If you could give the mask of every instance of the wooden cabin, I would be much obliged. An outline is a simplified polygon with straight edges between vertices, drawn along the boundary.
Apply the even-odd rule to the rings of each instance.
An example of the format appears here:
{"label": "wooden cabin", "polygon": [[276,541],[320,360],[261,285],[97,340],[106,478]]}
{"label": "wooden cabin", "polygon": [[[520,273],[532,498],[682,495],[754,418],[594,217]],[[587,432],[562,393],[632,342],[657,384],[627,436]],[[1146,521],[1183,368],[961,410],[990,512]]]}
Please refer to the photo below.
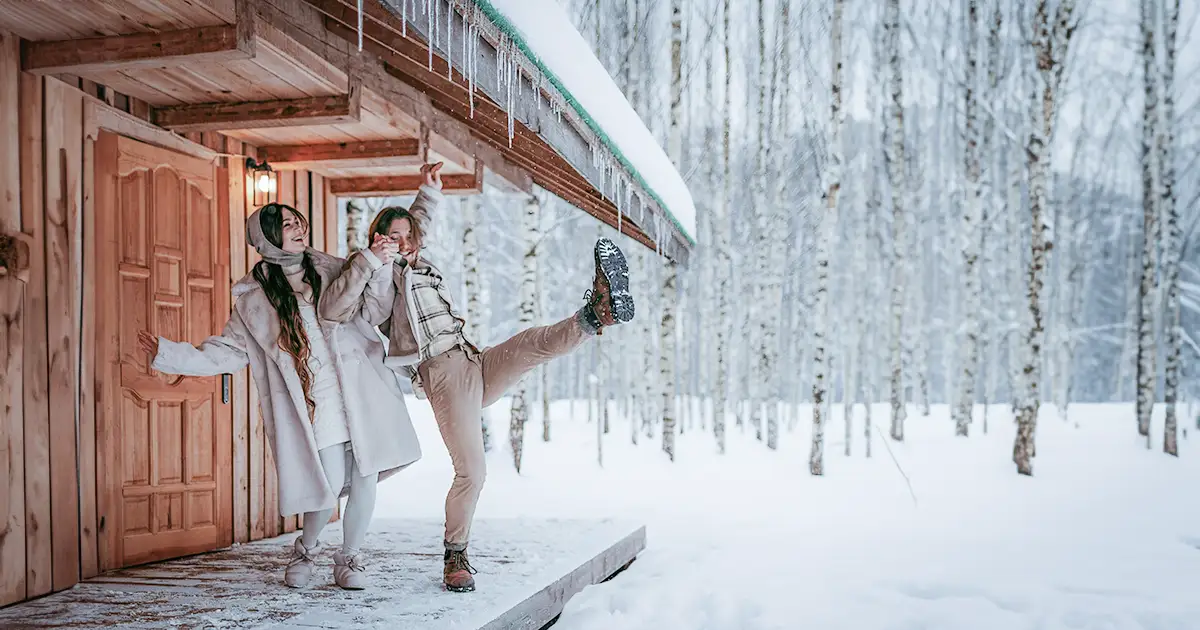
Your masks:
{"label": "wooden cabin", "polygon": [[257,260],[245,244],[244,218],[266,200],[291,204],[310,217],[313,246],[337,252],[337,197],[414,193],[421,162],[442,160],[448,192],[471,195],[493,185],[518,194],[542,187],[630,237],[682,262],[694,241],[647,179],[530,48],[496,13],[464,0],[252,0],[0,0],[0,356],[0,471],[0,606],[45,595],[110,570],[218,549],[296,530],[297,518],[278,515],[275,468],[247,371],[218,378],[171,377],[150,371],[135,338],[139,329],[195,343],[221,330],[231,308],[230,288]]}

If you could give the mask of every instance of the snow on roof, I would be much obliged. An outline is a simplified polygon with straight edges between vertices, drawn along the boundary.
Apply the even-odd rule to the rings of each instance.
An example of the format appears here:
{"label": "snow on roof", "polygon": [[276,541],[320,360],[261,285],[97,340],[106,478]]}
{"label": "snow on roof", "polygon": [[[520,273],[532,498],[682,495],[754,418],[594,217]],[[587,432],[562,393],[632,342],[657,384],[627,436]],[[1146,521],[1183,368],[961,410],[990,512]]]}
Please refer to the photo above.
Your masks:
{"label": "snow on roof", "polygon": [[597,58],[556,0],[474,0],[474,2],[497,27],[501,29],[542,72],[613,153],[674,221],[685,237],[694,242],[695,226],[695,207],[691,194],[679,172]]}

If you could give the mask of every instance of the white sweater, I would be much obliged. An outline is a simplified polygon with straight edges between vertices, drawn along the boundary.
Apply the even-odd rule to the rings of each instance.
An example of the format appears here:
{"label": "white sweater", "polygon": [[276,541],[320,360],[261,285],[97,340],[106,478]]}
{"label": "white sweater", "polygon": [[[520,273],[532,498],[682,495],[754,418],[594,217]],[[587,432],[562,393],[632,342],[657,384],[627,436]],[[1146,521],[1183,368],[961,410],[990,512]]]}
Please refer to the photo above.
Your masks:
{"label": "white sweater", "polygon": [[311,288],[303,282],[302,269],[285,269],[289,282],[296,291],[297,301],[310,347],[308,366],[313,378],[310,395],[316,406],[313,421],[314,436],[318,450],[350,441],[341,387],[333,364],[329,343],[318,322],[316,310],[311,300]]}

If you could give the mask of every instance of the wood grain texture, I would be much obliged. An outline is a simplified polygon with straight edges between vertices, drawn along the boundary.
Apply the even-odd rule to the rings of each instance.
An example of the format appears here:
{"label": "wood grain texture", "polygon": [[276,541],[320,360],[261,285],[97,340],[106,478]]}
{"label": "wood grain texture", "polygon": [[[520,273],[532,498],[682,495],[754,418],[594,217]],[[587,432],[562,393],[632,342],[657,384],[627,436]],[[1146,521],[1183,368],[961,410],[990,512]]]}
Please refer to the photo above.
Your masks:
{"label": "wood grain texture", "polygon": [[[26,598],[25,493],[24,471],[23,390],[22,366],[24,341],[23,318],[25,284],[13,275],[0,276],[0,370],[0,413],[0,471],[7,477],[0,481],[0,607]],[[0,143],[11,140],[0,135]]]}
{"label": "wood grain texture", "polygon": [[[216,524],[219,534],[219,546],[225,547],[234,543],[234,511],[235,479],[233,447],[233,407],[232,390],[229,400],[215,399],[222,413],[216,415],[218,420],[213,428],[215,444],[229,444],[229,448],[218,449],[216,459],[217,479],[217,505],[227,507],[217,512]],[[232,182],[229,167],[217,167],[215,176],[217,212],[215,216],[214,229],[217,236],[217,250],[214,267],[213,290],[217,302],[214,315],[229,315],[232,305],[230,267],[231,242],[229,226],[231,214],[231,194]],[[218,321],[214,325],[223,328],[223,324]],[[224,387],[223,383],[218,380],[218,387]],[[225,141],[221,137],[220,144],[224,145]]]}
{"label": "wood grain texture", "polygon": [[334,143],[328,144],[265,146],[260,151],[260,158],[264,159],[276,168],[305,168],[315,164],[325,164],[341,168],[385,166],[409,166],[421,164],[421,142],[415,138],[367,141],[349,143]]}
{"label": "wood grain texture", "polygon": [[80,575],[84,580],[99,574],[99,566],[96,467],[96,342],[96,261],[95,160],[94,149],[99,130],[95,123],[94,109],[107,106],[91,100],[84,102],[83,160],[81,164],[83,183],[81,228],[83,232],[81,257],[80,364],[80,400],[78,430],[78,474],[80,489]]}
{"label": "wood grain texture", "polygon": [[[120,530],[121,490],[118,484],[107,484],[100,481],[120,475],[120,471],[113,469],[112,463],[119,460],[121,421],[121,396],[119,379],[120,359],[119,326],[119,308],[117,300],[102,300],[97,304],[96,325],[97,376],[100,382],[99,397],[96,413],[98,555],[100,571],[112,570],[120,565],[122,539]],[[118,137],[111,133],[100,133],[93,152],[95,163],[95,207],[102,209],[115,208],[118,155]],[[114,216],[105,216],[99,221],[94,245],[96,276],[100,278],[116,278],[119,272],[116,253],[119,249],[119,228]]]}
{"label": "wood grain texture", "polygon": [[157,126],[176,131],[193,131],[247,129],[334,124],[358,121],[361,115],[359,98],[351,94],[334,95],[304,98],[230,103],[201,103],[159,108],[153,110],[152,119]]}
{"label": "wood grain texture", "polygon": [[[233,455],[233,530],[235,542],[242,543],[251,541],[250,524],[249,448],[250,412],[248,405],[248,393],[249,375],[247,367],[233,375],[231,391]],[[247,215],[245,161],[238,159],[230,159],[229,164],[229,272],[228,277],[231,282],[236,282],[246,275],[245,219]],[[227,149],[232,153],[247,153],[241,142],[230,140]]]}
{"label": "wood grain texture", "polygon": [[46,82],[45,101],[46,112],[45,139],[47,286],[56,288],[47,295],[49,362],[51,516],[53,572],[54,590],[67,588],[78,582],[80,575],[79,521],[80,507],[76,421],[79,401],[80,259],[81,247],[82,137],[83,95],[75,89],[56,80]]}
{"label": "wood grain texture", "polygon": [[26,595],[25,494],[24,463],[24,365],[26,283],[18,278],[18,242],[25,253],[24,265],[28,266],[28,244],[18,239],[22,226],[21,198],[20,139],[20,105],[18,95],[19,75],[18,38],[0,31],[0,120],[7,121],[0,126],[0,229],[15,259],[6,262],[10,267],[0,278],[0,367],[3,371],[0,375],[0,475],[7,477],[0,480],[0,606],[24,599]]}
{"label": "wood grain texture", "polygon": [[153,33],[139,33],[115,36],[54,41],[26,41],[23,47],[23,70],[38,74],[71,73],[81,75],[99,72],[135,69],[148,67],[161,68],[188,62],[215,63],[232,60],[254,58],[255,42],[251,32],[233,25],[219,25]]}
{"label": "wood grain texture", "polygon": [[[334,195],[343,196],[408,196],[415,195],[422,183],[422,177],[418,175],[401,175],[403,176],[346,178],[328,179],[330,190]],[[482,192],[482,179],[472,175],[443,175],[443,194],[478,194]]]}
{"label": "wood grain texture", "polygon": [[26,582],[27,597],[37,597],[52,591],[49,400],[48,350],[47,343],[47,303],[44,198],[43,88],[45,79],[22,72],[19,85],[19,108],[22,231],[30,242],[31,267],[26,292],[26,316],[24,355],[24,443]]}

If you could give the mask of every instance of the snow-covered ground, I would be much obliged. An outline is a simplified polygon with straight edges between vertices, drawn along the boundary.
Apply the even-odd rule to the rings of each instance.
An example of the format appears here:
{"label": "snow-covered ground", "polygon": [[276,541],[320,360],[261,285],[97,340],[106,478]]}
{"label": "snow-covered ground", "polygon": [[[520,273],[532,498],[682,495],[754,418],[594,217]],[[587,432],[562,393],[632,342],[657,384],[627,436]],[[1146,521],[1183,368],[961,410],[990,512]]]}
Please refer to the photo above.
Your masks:
{"label": "snow-covered ground", "polygon": [[[1073,406],[1069,423],[1044,412],[1039,426],[1035,478],[1018,477],[1010,460],[1013,428],[1005,409],[993,407],[990,434],[955,439],[947,408],[935,408],[933,417],[909,419],[906,443],[890,445],[912,485],[916,502],[876,432],[870,460],[863,457],[862,419],[855,427],[852,457],[844,457],[840,419],[827,432],[825,478],[808,475],[808,423],[782,435],[780,451],[770,453],[752,434],[731,427],[728,454],[716,456],[708,432],[692,430],[679,437],[677,463],[668,462],[654,439],[632,447],[628,422],[615,416],[604,442],[604,468],[596,463],[596,432],[581,403],[574,418],[567,402],[553,406],[553,442],[542,443],[540,421],[528,425],[523,475],[515,474],[507,444],[506,403],[492,407],[495,447],[489,457],[489,478],[477,516],[631,517],[648,524],[648,548],[617,580],[588,589],[571,600],[555,630],[650,628],[757,630],[771,628],[934,630],[1200,629],[1200,450],[1193,430],[1181,443],[1179,460],[1161,454],[1161,417],[1156,423],[1152,450],[1137,435],[1131,406]],[[439,516],[452,472],[426,402],[409,400],[426,455],[415,467],[381,486],[379,516]],[[876,423],[887,416],[883,405],[876,407]]]}

